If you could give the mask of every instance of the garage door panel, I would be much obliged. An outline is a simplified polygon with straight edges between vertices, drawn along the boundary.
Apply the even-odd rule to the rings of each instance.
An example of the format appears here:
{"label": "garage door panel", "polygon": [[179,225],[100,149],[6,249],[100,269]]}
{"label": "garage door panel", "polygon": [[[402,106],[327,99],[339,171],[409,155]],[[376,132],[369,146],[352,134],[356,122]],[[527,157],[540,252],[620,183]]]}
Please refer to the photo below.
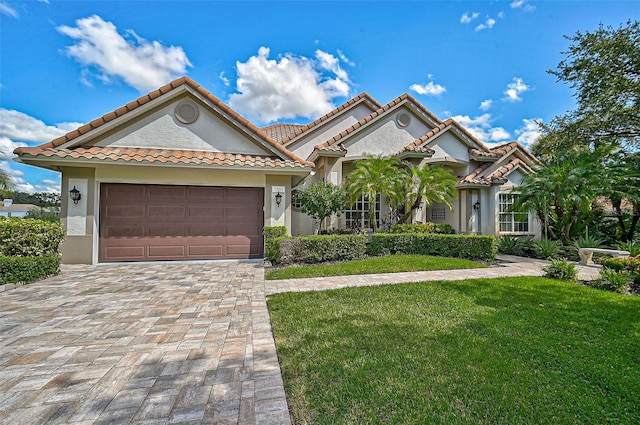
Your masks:
{"label": "garage door panel", "polygon": [[224,247],[221,243],[216,245],[190,245],[188,248],[190,257],[197,257],[220,258],[224,257],[223,252]]}
{"label": "garage door panel", "polygon": [[134,206],[107,206],[105,213],[105,218],[145,218],[145,207],[141,206],[136,207]]}
{"label": "garage door panel", "polygon": [[185,258],[185,245],[168,245],[156,246],[152,245],[148,247],[148,256],[150,259],[159,258]]}
{"label": "garage door panel", "polygon": [[212,217],[221,217],[224,213],[224,206],[189,206],[187,212],[187,216],[194,219],[203,218],[210,221]]}
{"label": "garage door panel", "polygon": [[128,225],[130,226],[120,226],[112,225],[104,227],[105,231],[105,236],[109,238],[140,238],[145,236],[145,226]]}
{"label": "garage door panel", "polygon": [[262,233],[264,222],[263,204],[264,188],[239,188],[113,184],[102,184],[100,204],[100,261],[124,261],[235,258],[259,258],[263,256],[263,238]]}
{"label": "garage door panel", "polygon": [[218,224],[212,223],[214,224],[192,225],[191,224],[187,230],[187,236],[192,237],[204,237],[227,236],[226,227],[223,223]]}
{"label": "garage door panel", "polygon": [[182,200],[186,199],[187,195],[187,188],[183,186],[148,186],[148,200],[154,201],[159,199],[165,201],[171,201]]}
{"label": "garage door panel", "polygon": [[186,206],[149,206],[147,210],[147,214],[149,218],[162,218],[170,220],[173,219],[182,219],[186,218]]}
{"label": "garage door panel", "polygon": [[106,255],[112,260],[109,261],[118,261],[145,260],[146,258],[146,250],[144,246],[122,246],[120,247],[116,246],[114,247],[107,247],[106,251]]}
{"label": "garage door panel", "polygon": [[148,237],[182,237],[187,236],[186,227],[184,224],[177,224],[166,223],[159,225],[148,225]]}

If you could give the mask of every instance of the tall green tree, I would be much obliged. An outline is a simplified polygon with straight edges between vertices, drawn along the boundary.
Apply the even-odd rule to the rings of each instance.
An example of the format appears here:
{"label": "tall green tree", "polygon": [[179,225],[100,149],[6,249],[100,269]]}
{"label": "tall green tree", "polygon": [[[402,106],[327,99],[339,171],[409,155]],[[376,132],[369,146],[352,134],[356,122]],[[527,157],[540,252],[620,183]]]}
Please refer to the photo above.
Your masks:
{"label": "tall green tree", "polygon": [[554,239],[560,239],[565,243],[569,243],[572,238],[572,231],[581,215],[589,211],[598,194],[602,192],[602,182],[603,170],[600,153],[567,151],[559,154],[546,164],[535,167],[535,172],[524,177],[519,188],[520,194],[514,210],[534,210],[541,222],[547,225],[545,232]]}
{"label": "tall green tree", "polygon": [[317,181],[312,183],[306,188],[298,193],[298,199],[301,204],[301,211],[306,214],[320,221],[318,231],[322,230],[325,219],[333,214],[339,215],[347,208],[347,196],[344,189],[329,182]]}
{"label": "tall green tree", "polygon": [[405,223],[412,215],[414,211],[420,207],[423,203],[429,206],[435,203],[443,203],[452,209],[453,207],[451,200],[456,197],[456,190],[455,186],[458,180],[453,174],[451,170],[442,167],[425,165],[421,168],[413,164],[408,164],[402,173],[400,173],[398,179],[401,185],[401,190],[396,193],[399,197],[398,201],[404,206],[404,214],[399,218],[398,223]]}
{"label": "tall green tree", "polygon": [[382,157],[370,156],[365,159],[361,160],[355,162],[353,171],[347,176],[345,187],[352,203],[363,196],[369,201],[369,210],[368,215],[373,229],[376,230],[378,224],[375,218],[375,202],[377,194],[381,194],[386,196],[391,199],[397,199],[397,192],[399,187],[397,183],[400,170],[400,162],[397,157]]}
{"label": "tall green tree", "polygon": [[575,110],[555,122],[556,126],[569,132],[577,132],[581,142],[589,141],[597,147],[603,144],[613,144],[625,148],[640,149],[640,21],[628,21],[626,26],[615,28],[601,25],[596,31],[580,33],[566,37],[571,43],[568,50],[564,52],[565,58],[558,64],[557,69],[548,71],[557,77],[558,81],[569,84],[575,91],[577,106]]}

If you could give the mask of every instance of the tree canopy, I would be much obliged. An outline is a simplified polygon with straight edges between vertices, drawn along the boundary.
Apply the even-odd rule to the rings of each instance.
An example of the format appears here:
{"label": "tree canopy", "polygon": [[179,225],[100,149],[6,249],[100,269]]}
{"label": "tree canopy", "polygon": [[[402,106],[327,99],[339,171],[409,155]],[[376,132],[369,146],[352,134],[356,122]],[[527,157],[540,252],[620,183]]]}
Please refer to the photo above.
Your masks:
{"label": "tree canopy", "polygon": [[560,82],[565,83],[575,90],[576,108],[564,115],[555,118],[544,130],[545,136],[532,148],[535,154],[540,155],[557,148],[572,149],[576,147],[593,148],[604,146],[615,146],[631,151],[640,150],[640,21],[628,21],[626,25],[616,28],[600,25],[596,31],[578,32],[572,36],[565,36],[571,43],[567,51],[563,52],[565,58],[558,64],[557,69],[548,71]]}

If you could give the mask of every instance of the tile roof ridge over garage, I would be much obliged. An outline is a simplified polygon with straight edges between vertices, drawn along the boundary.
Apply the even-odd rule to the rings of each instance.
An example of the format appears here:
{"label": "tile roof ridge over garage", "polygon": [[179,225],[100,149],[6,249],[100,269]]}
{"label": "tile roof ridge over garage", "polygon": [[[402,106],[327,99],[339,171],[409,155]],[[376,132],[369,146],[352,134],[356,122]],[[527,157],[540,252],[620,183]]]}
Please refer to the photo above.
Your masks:
{"label": "tile roof ridge over garage", "polygon": [[[314,164],[299,157],[268,136],[266,132],[253,124],[189,77],[183,76],[157,89],[152,91],[125,105],[94,120],[47,143],[41,145],[36,148],[45,149],[56,148],[113,120],[120,117],[161,96],[186,84],[202,96],[211,102],[239,124],[260,138],[289,159],[306,165],[314,168]],[[15,155],[23,153],[23,148],[20,147],[14,150]],[[31,148],[29,153],[33,155],[33,148]]]}

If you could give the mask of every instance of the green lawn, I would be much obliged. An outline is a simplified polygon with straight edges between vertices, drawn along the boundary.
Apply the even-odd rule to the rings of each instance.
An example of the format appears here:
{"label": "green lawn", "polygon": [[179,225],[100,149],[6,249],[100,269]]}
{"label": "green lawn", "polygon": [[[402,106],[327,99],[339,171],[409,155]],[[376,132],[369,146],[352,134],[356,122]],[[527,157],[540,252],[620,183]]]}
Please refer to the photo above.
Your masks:
{"label": "green lawn", "polygon": [[293,266],[271,270],[266,273],[266,280],[333,276],[399,272],[444,270],[488,267],[486,265],[474,261],[462,259],[419,255],[389,255],[391,256],[373,257],[349,262],[303,266]]}
{"label": "green lawn", "polygon": [[625,296],[569,283],[542,278],[525,277],[388,285],[315,292],[278,294],[270,297],[268,303],[290,406],[299,424],[640,424],[640,297]]}

